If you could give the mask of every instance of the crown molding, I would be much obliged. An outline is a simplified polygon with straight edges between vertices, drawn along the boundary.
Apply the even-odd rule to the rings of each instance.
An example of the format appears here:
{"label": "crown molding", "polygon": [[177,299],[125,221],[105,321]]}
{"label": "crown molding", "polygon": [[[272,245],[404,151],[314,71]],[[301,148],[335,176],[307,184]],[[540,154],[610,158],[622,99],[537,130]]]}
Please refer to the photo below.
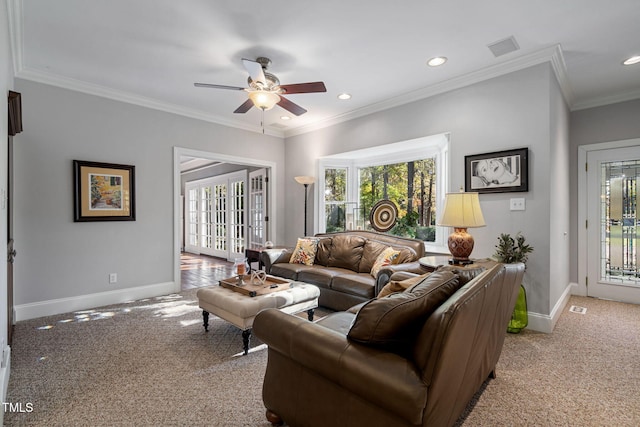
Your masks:
{"label": "crown molding", "polygon": [[484,81],[493,78],[501,76],[547,62],[550,62],[559,84],[562,93],[568,105],[571,105],[573,97],[567,75],[566,68],[560,45],[553,45],[489,67],[457,77],[414,91],[396,96],[387,100],[320,121],[310,125],[302,126],[285,131],[285,137],[290,137],[314,131],[378,112],[427,98]]}
{"label": "crown molding", "polygon": [[[96,96],[114,100],[183,116],[243,130],[259,133],[263,133],[262,128],[257,126],[248,126],[244,124],[206,113],[202,111],[164,102],[123,91],[116,90],[102,86],[74,79],[68,78],[23,67],[14,77],[63,88]],[[264,133],[273,136],[282,138],[284,133],[265,128]]]}
{"label": "crown molding", "polygon": [[640,89],[637,90],[621,93],[614,95],[607,96],[576,103],[572,106],[571,111],[575,111],[598,107],[604,106],[617,103],[640,99]]}

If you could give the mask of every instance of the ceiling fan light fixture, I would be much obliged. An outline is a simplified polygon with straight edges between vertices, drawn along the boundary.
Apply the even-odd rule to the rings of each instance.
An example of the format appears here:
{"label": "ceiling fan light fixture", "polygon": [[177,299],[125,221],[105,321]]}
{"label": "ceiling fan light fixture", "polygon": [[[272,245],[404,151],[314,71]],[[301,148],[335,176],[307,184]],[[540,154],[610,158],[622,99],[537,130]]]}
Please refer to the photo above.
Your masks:
{"label": "ceiling fan light fixture", "polygon": [[256,90],[254,91],[249,91],[248,95],[251,100],[256,107],[265,111],[273,108],[281,99],[277,93],[268,91],[260,90]]}
{"label": "ceiling fan light fixture", "polygon": [[632,65],[640,63],[640,55],[636,55],[636,56],[629,57],[629,58],[624,61],[623,60],[623,65]]}

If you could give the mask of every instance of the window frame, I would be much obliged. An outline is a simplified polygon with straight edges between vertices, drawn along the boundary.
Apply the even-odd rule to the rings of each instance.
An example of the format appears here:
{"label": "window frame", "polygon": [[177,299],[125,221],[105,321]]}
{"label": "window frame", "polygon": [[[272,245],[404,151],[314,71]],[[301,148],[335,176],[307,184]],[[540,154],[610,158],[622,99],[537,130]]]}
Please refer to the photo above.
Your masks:
{"label": "window frame", "polygon": [[[347,169],[346,204],[352,204],[359,205],[360,169],[366,167],[400,163],[429,158],[435,158],[436,168],[436,216],[442,211],[445,197],[450,179],[449,154],[450,135],[446,133],[357,150],[323,157],[318,159],[318,191],[316,195],[316,204],[315,215],[316,229],[321,233],[326,232],[325,211],[325,169]],[[426,251],[437,253],[448,253],[446,227],[436,226],[435,242],[424,242]]]}

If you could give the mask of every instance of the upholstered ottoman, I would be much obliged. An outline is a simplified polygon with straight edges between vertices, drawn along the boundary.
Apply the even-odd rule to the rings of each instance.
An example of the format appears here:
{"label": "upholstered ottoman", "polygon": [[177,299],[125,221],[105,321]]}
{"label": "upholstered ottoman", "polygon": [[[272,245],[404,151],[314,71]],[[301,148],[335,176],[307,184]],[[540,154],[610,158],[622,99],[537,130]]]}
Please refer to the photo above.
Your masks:
{"label": "upholstered ottoman", "polygon": [[209,313],[213,314],[241,329],[243,338],[244,354],[248,353],[251,330],[255,316],[264,308],[276,308],[286,313],[295,314],[306,311],[309,321],[313,321],[314,309],[318,306],[319,288],[310,284],[294,281],[288,289],[267,294],[251,297],[218,285],[198,289],[197,294],[199,305],[203,310],[203,326],[208,332],[208,325]]}

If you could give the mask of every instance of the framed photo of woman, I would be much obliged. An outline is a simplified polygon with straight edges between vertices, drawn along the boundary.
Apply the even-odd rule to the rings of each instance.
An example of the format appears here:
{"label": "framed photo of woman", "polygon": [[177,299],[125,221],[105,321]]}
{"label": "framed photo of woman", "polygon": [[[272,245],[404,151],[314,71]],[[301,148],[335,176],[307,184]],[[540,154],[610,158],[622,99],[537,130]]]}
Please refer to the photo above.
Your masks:
{"label": "framed photo of woman", "polygon": [[528,148],[521,148],[496,152],[465,156],[465,191],[469,192],[490,193],[517,192],[528,192]]}

